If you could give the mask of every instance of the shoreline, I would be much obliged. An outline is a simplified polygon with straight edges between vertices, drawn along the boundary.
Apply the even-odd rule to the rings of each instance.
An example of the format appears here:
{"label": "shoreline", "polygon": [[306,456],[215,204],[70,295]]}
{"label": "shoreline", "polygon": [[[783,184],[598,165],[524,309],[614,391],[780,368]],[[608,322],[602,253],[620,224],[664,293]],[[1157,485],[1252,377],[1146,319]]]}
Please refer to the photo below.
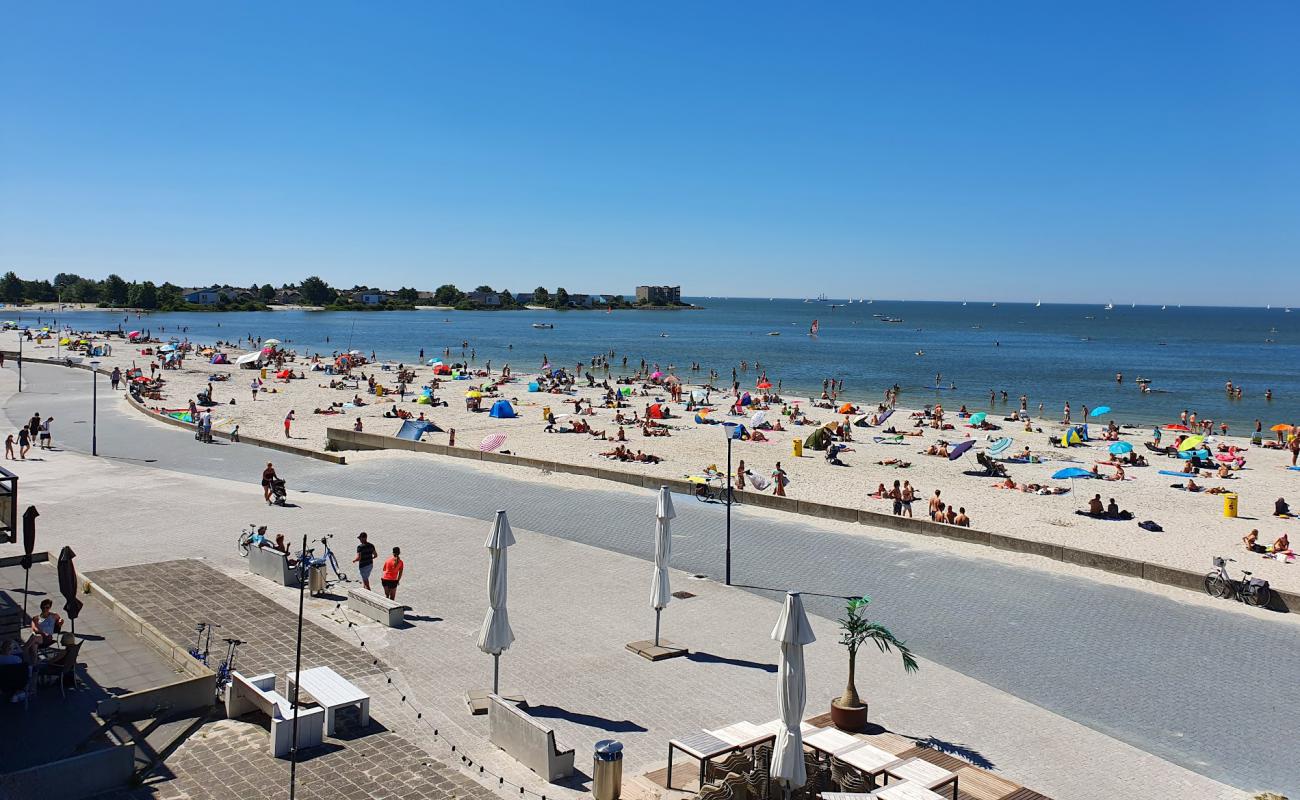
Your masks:
{"label": "shoreline", "polygon": [[[929,430],[897,447],[871,441],[878,429],[853,427],[853,451],[842,456],[848,467],[828,466],[818,452],[793,458],[791,441],[815,431],[812,426],[792,427],[784,433],[769,432],[772,443],[736,442],[733,457],[764,477],[780,460],[793,481],[786,492],[794,502],[889,514],[891,503],[866,497],[878,484],[907,479],[918,489],[917,516],[924,516],[925,500],[938,488],[943,499],[965,507],[980,535],[1005,533],[1050,547],[1073,548],[1203,574],[1215,555],[1231,556],[1282,591],[1300,591],[1300,564],[1261,559],[1244,553],[1240,538],[1256,526],[1268,544],[1281,532],[1300,533],[1294,522],[1269,518],[1273,500],[1294,488],[1294,475],[1283,468],[1290,455],[1254,448],[1247,453],[1248,467],[1236,480],[1198,479],[1205,486],[1227,485],[1240,494],[1242,518],[1223,518],[1220,498],[1175,491],[1168,486],[1177,479],[1156,474],[1159,469],[1180,467],[1182,463],[1152,456],[1150,467],[1130,469],[1130,481],[1078,481],[1073,495],[1050,497],[992,488],[996,480],[973,474],[978,467],[972,454],[957,462],[915,454],[935,440],[987,442],[1005,434],[1053,460],[1042,464],[1008,464],[1013,479],[1068,487],[1067,481],[1050,481],[1050,473],[1065,466],[1091,467],[1105,447],[1049,449],[1046,436],[1061,431],[1060,424],[1043,422],[1043,434],[1024,434],[1010,425],[1002,431]],[[434,407],[407,401],[398,405],[359,389],[331,390],[325,373],[307,371],[307,380],[274,381],[253,401],[247,385],[255,372],[204,363],[192,355],[180,371],[165,371],[164,401],[144,401],[151,407],[182,408],[213,374],[228,373],[229,381],[213,382],[215,430],[228,431],[238,423],[241,435],[276,441],[283,439],[282,420],[291,408],[296,414],[289,443],[323,453],[327,449],[327,428],[350,430],[359,416],[365,432],[393,436],[401,420],[381,416],[398,406],[414,415],[424,410],[445,432],[424,435],[425,441],[445,446],[454,427],[458,449],[475,450],[483,436],[500,432],[508,436],[502,450],[525,458],[564,463],[576,469],[608,469],[626,476],[626,482],[679,482],[711,463],[726,465],[726,443],[715,426],[697,425],[675,406],[668,437],[643,437],[639,428],[626,426],[628,447],[664,457],[660,464],[624,463],[596,457],[615,444],[579,434],[546,434],[540,412],[549,405],[558,416],[571,397],[527,392],[528,377],[521,373],[501,391],[520,415],[512,420],[466,411],[461,381],[445,381],[437,395],[450,405]],[[1073,515],[1093,493],[1116,498],[1120,506],[1134,512],[1134,522],[1103,521]],[[115,342],[115,355],[105,359],[100,371],[142,360],[136,347]],[[367,405],[333,414],[312,414],[312,409],[350,400],[361,393]],[[612,411],[600,408],[583,419],[613,435]],[[1154,535],[1137,528],[1136,521],[1154,518],[1166,532]],[[890,457],[911,461],[910,469],[897,469],[873,463]],[[1123,431],[1141,453],[1147,429]],[[910,431],[908,412],[900,407],[890,421]],[[631,398],[636,412],[664,393]],[[42,360],[55,351],[27,347],[25,355]],[[414,386],[428,381],[432,369],[419,366]],[[838,415],[810,407],[809,413],[825,422]],[[381,453],[348,453],[348,460],[386,457]],[[392,384],[394,374],[373,369],[377,381]],[[583,386],[577,396],[594,399],[596,392]],[[1227,442],[1246,445],[1242,437],[1228,437]],[[295,374],[307,365],[294,361]]]}

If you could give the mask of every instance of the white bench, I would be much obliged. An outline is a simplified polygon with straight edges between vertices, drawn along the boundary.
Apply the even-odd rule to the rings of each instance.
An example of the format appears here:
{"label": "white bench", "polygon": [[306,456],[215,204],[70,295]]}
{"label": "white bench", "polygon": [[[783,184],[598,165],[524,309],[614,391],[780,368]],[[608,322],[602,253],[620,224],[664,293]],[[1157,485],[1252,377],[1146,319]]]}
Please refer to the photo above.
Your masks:
{"label": "white bench", "polygon": [[553,729],[540,723],[512,703],[495,694],[490,694],[489,698],[489,737],[491,742],[550,782],[571,776],[574,772],[574,750],[559,751],[556,746]]}
{"label": "white bench", "polygon": [[[289,700],[275,692],[275,674],[247,677],[236,671],[231,674],[231,682],[226,686],[225,701],[227,717],[234,719],[257,710],[269,716],[271,721],[271,751],[273,756],[282,758],[288,756],[293,746],[293,707]],[[321,707],[305,708],[300,705],[298,711],[298,729],[297,746],[300,750],[322,744],[326,711]]]}
{"label": "white bench", "polygon": [[361,588],[350,588],[348,592],[347,604],[349,609],[368,617],[389,627],[396,627],[404,621],[405,611],[412,610],[410,606],[401,604],[375,592]]}
{"label": "white bench", "polygon": [[298,570],[288,564],[288,554],[270,547],[252,546],[248,554],[248,569],[254,574],[264,577],[284,586],[297,587],[299,580]]}

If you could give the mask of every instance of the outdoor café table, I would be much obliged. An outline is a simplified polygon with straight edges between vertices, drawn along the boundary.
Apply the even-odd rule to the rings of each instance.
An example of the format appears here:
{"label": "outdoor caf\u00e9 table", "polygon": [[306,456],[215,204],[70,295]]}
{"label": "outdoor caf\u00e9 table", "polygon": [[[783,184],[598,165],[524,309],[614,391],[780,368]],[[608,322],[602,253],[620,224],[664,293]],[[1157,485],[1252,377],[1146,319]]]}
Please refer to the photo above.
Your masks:
{"label": "outdoor caf\u00e9 table", "polygon": [[749,748],[766,740],[775,739],[775,731],[769,731],[762,727],[746,721],[742,721],[720,729],[706,731],[721,740],[739,748]]}
{"label": "outdoor caf\u00e9 table", "polygon": [[806,736],[803,740],[804,744],[822,753],[837,757],[844,753],[867,744],[863,740],[842,731],[832,728],[826,728]]}
{"label": "outdoor caf\u00e9 table", "polygon": [[863,743],[861,747],[854,748],[837,756],[841,762],[864,774],[873,781],[890,767],[901,763],[897,756],[869,743]]}
{"label": "outdoor caf\u00e9 table", "polygon": [[948,800],[942,796],[916,783],[907,781],[890,785],[871,793],[870,797],[876,800]]}
{"label": "outdoor caf\u00e9 table", "polygon": [[957,800],[958,784],[958,775],[923,759],[915,757],[892,764],[884,769],[887,782],[894,779],[904,780],[931,790],[937,791],[940,787],[951,785],[952,800]]}
{"label": "outdoor caf\u00e9 table", "polygon": [[326,709],[326,734],[333,735],[335,731],[335,713],[338,708],[356,705],[360,713],[360,724],[364,727],[369,724],[369,696],[327,667],[316,667],[301,672],[300,679],[293,671],[285,674],[290,694],[295,683],[321,706]]}
{"label": "outdoor caf\u00e9 table", "polygon": [[670,739],[668,747],[668,763],[666,779],[666,788],[673,790],[671,783],[673,764],[673,750],[679,750],[700,761],[699,776],[699,786],[703,786],[705,782],[705,775],[708,763],[713,759],[741,748],[706,731],[699,732],[679,739]]}
{"label": "outdoor caf\u00e9 table", "polygon": [[[758,728],[775,736],[779,730],[785,727],[784,722],[779,719],[775,719],[768,722],[758,725]],[[801,721],[800,727],[802,736],[806,736],[821,729],[805,721]]]}
{"label": "outdoor caf\u00e9 table", "polygon": [[854,793],[832,792],[821,792],[820,797],[824,800],[869,800],[873,796],[869,793]]}

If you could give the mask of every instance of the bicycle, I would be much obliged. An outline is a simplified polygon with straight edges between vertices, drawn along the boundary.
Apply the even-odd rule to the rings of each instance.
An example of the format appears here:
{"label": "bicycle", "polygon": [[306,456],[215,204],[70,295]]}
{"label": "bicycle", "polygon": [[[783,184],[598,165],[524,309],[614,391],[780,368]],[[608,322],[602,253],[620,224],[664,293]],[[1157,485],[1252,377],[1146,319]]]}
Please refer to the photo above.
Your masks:
{"label": "bicycle", "polygon": [[[725,504],[727,500],[728,488],[721,478],[715,478],[697,484],[694,496],[700,502]],[[740,505],[738,493],[732,487],[731,492],[731,501],[733,505]]]}
{"label": "bicycle", "polygon": [[1255,607],[1268,606],[1271,599],[1271,590],[1267,581],[1251,577],[1252,572],[1243,570],[1243,578],[1239,581],[1231,578],[1227,572],[1226,561],[1236,562],[1234,558],[1226,560],[1222,557],[1215,557],[1213,561],[1215,569],[1207,574],[1204,581],[1205,589],[1211,596],[1223,599],[1234,597],[1239,601]]}
{"label": "bicycle", "polygon": [[191,656],[195,658],[206,666],[209,654],[211,634],[212,629],[221,626],[201,621],[196,624],[196,640],[194,645],[188,651]]}
{"label": "bicycle", "polygon": [[237,543],[238,551],[242,557],[247,557],[253,542],[253,538],[258,534],[258,526],[254,523],[249,523],[248,528],[240,533]]}
{"label": "bicycle", "polygon": [[321,557],[324,561],[334,573],[338,582],[348,582],[347,576],[339,570],[337,559],[333,550],[330,548],[328,540],[334,537],[331,534],[323,536],[319,541],[324,546],[324,555]]}
{"label": "bicycle", "polygon": [[227,646],[226,658],[215,669],[216,676],[215,689],[219,696],[225,687],[230,683],[232,674],[235,670],[235,660],[237,647],[247,642],[235,638],[223,639]]}

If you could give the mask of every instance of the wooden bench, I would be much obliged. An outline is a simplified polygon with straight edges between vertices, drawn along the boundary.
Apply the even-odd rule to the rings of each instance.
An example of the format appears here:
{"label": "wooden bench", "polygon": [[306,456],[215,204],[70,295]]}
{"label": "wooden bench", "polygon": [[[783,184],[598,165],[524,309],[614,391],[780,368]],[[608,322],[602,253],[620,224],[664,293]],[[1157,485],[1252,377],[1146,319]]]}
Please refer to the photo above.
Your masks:
{"label": "wooden bench", "polygon": [[[282,758],[288,756],[293,746],[293,707],[289,700],[275,692],[275,674],[269,674],[247,677],[235,670],[225,691],[225,703],[227,716],[233,719],[258,710],[271,718],[271,752],[273,756]],[[306,708],[300,705],[298,711],[298,737],[297,746],[299,750],[322,744],[326,711],[319,707]]]}
{"label": "wooden bench", "polygon": [[489,737],[491,742],[550,782],[571,776],[574,772],[574,750],[558,751],[553,729],[540,723],[512,703],[498,695],[490,694],[489,699]]}
{"label": "wooden bench", "polygon": [[411,610],[410,606],[401,604],[375,592],[358,587],[349,589],[347,601],[349,609],[390,627],[396,627],[404,621],[406,611]]}
{"label": "wooden bench", "polygon": [[248,555],[248,569],[254,574],[264,577],[284,586],[297,587],[299,580],[298,569],[289,565],[287,554],[270,547],[260,546],[255,546],[250,548]]}

